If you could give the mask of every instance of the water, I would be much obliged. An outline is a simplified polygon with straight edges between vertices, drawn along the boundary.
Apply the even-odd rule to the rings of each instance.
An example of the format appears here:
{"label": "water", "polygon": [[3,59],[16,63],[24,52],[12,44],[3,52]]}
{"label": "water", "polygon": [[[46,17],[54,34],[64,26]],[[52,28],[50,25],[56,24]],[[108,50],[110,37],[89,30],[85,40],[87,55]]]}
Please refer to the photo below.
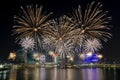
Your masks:
{"label": "water", "polygon": [[107,69],[95,68],[91,68],[75,69],[71,69],[73,68],[67,69],[51,68],[25,68],[23,69],[12,69],[8,71],[0,71],[0,80],[120,80],[120,69]]}

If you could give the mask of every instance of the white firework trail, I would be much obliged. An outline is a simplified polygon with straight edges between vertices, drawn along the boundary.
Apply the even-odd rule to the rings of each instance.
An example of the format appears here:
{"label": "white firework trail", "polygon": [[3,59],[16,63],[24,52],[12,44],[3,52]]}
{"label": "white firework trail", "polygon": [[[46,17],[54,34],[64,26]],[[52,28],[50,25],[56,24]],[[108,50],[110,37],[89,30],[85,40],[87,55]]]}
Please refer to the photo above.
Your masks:
{"label": "white firework trail", "polygon": [[93,52],[93,53],[97,51],[100,51],[98,50],[102,48],[102,44],[99,42],[101,41],[95,38],[93,39],[89,38],[91,39],[87,39],[84,44],[83,46],[85,47],[83,47],[85,52]]}
{"label": "white firework trail", "polygon": [[34,48],[35,43],[34,39],[29,37],[24,37],[26,38],[22,38],[19,44],[20,44],[22,48],[26,50],[30,49],[33,50]]}
{"label": "white firework trail", "polygon": [[76,37],[76,38],[74,42],[75,42],[74,45],[75,43],[75,48],[74,48],[76,53],[82,52],[82,48],[85,40],[85,36],[83,35],[82,34],[80,38],[80,35],[79,35],[77,36]]}
{"label": "white firework trail", "polygon": [[42,44],[44,45],[42,45],[43,49],[47,51],[48,53],[49,51],[50,50],[54,50],[55,45],[54,44],[54,40],[56,40],[52,37],[47,36],[43,37],[43,39]]}
{"label": "white firework trail", "polygon": [[73,52],[74,54],[73,47],[74,49],[73,44],[70,40],[69,40],[65,42],[62,40],[56,43],[56,45],[55,52],[59,53],[60,58],[64,58],[63,59],[67,56],[73,56],[74,55]]}

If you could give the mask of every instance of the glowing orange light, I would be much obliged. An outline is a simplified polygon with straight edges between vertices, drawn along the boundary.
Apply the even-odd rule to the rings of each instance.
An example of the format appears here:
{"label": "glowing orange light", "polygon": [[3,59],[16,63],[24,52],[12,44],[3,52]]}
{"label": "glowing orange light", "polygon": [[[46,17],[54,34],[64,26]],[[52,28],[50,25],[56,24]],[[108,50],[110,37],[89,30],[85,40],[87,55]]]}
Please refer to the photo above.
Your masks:
{"label": "glowing orange light", "polygon": [[59,38],[59,40],[62,40],[62,38]]}
{"label": "glowing orange light", "polygon": [[81,33],[85,33],[85,30],[82,30]]}
{"label": "glowing orange light", "polygon": [[8,59],[10,59],[15,60],[16,56],[16,53],[12,53],[12,51],[9,55]]}
{"label": "glowing orange light", "polygon": [[39,30],[36,28],[34,28],[34,31],[37,32]]}

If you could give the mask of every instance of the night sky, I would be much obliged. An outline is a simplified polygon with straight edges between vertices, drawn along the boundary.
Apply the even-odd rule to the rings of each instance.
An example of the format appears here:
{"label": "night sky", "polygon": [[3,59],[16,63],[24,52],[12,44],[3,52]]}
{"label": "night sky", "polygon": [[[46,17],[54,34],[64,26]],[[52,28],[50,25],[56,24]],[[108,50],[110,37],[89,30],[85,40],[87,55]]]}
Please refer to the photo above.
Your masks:
{"label": "night sky", "polygon": [[[73,9],[71,8],[77,8],[79,4],[80,6],[81,4],[82,8],[85,7],[86,7],[87,3],[89,3],[93,1],[91,0],[59,0],[55,0],[57,1],[51,0],[10,0],[10,2],[7,1],[9,0],[3,0],[5,1],[0,1],[0,59],[7,59],[8,56],[11,51],[15,50],[15,51],[17,50],[19,46],[15,44],[15,37],[10,35],[12,34],[13,19],[13,16],[17,14],[20,8],[20,6],[24,6],[34,4],[43,5],[43,10],[47,11],[49,14],[49,12],[53,12],[54,13],[51,17],[52,19],[58,17],[62,16],[63,14],[67,14],[72,12]],[[100,51],[106,59],[119,58],[120,60],[120,5],[118,1],[112,0],[96,0],[96,2],[101,2],[103,5],[102,10],[109,11],[108,16],[109,14],[112,18],[112,26],[113,26],[111,30],[109,31],[111,32],[113,36],[112,37],[107,43],[103,44],[103,49],[100,50]]]}

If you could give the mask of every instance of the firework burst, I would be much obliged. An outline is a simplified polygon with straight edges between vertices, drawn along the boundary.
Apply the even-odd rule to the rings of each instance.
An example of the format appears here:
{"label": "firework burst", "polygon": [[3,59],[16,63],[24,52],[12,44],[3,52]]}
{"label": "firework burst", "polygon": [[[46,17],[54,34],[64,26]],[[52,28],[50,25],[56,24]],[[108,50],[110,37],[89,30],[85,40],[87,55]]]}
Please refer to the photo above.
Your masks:
{"label": "firework burst", "polygon": [[16,40],[17,41],[21,40],[20,43],[22,47],[26,50],[29,49],[33,49],[34,45],[36,42],[35,47],[37,44],[37,48],[44,49],[48,52],[51,50],[55,52],[56,53],[58,53],[61,58],[65,58],[66,56],[70,56],[75,54],[73,53],[86,52],[95,52],[102,48],[102,46],[100,42],[102,40],[106,42],[112,35],[107,31],[110,30],[110,25],[111,17],[108,17],[107,14],[109,12],[105,11],[102,11],[101,9],[102,5],[103,4],[99,3],[95,5],[95,2],[91,2],[93,3],[88,4],[86,9],[83,13],[80,5],[77,10],[76,8],[74,11],[71,18],[67,16],[63,16],[57,19],[54,19],[49,21],[45,20],[51,15],[51,13],[47,14],[46,13],[42,13],[42,6],[40,6],[40,7],[36,5],[35,7],[31,6],[27,6],[26,8],[21,7],[20,13],[16,16],[14,17],[15,23],[15,24],[13,27],[13,35],[17,35]]}
{"label": "firework burst", "polygon": [[87,39],[84,44],[84,48],[83,46],[84,50],[85,53],[92,52],[94,52],[92,53],[99,51],[102,47],[102,45],[98,39],[94,38],[95,39]]}
{"label": "firework burst", "polygon": [[16,37],[16,41],[18,41],[22,38],[26,37],[27,36],[34,38],[34,39],[37,44],[37,47],[38,45],[41,49],[42,42],[42,38],[43,34],[45,34],[47,27],[46,28],[47,23],[46,19],[50,16],[51,13],[50,13],[46,15],[45,14],[47,13],[42,13],[42,6],[40,6],[40,7],[36,5],[35,7],[31,6],[28,6],[24,8],[22,6],[20,12],[17,16],[14,17],[15,25],[13,27],[13,35],[14,35],[18,36]]}
{"label": "firework burst", "polygon": [[33,50],[34,48],[35,43],[34,39],[29,37],[25,37],[24,39],[23,37],[19,43],[22,47],[24,50],[28,50],[29,49]]}
{"label": "firework burst", "polygon": [[60,17],[59,19],[55,19],[51,21],[49,26],[51,27],[49,31],[48,30],[49,37],[48,35],[48,39],[46,38],[48,42],[45,43],[51,44],[52,43],[53,44],[52,47],[55,51],[57,53],[58,53],[61,58],[64,58],[68,55],[72,55],[73,53],[73,47],[74,39],[76,31],[75,31],[73,26],[75,26],[68,21],[71,19],[66,16],[62,16],[64,17]]}
{"label": "firework burst", "polygon": [[83,35],[88,38],[89,38],[91,37],[100,39],[106,41],[109,39],[107,38],[111,38],[111,34],[107,31],[110,29],[109,22],[111,21],[111,17],[108,17],[107,15],[108,11],[102,11],[101,9],[102,5],[103,4],[99,3],[96,5],[95,6],[95,2],[91,2],[93,3],[88,4],[86,9],[85,12],[82,12],[81,10],[81,6],[79,6],[77,10],[76,8],[72,14],[73,22],[73,24],[74,22],[77,28],[78,30],[79,28],[79,32],[80,38],[82,34]]}

